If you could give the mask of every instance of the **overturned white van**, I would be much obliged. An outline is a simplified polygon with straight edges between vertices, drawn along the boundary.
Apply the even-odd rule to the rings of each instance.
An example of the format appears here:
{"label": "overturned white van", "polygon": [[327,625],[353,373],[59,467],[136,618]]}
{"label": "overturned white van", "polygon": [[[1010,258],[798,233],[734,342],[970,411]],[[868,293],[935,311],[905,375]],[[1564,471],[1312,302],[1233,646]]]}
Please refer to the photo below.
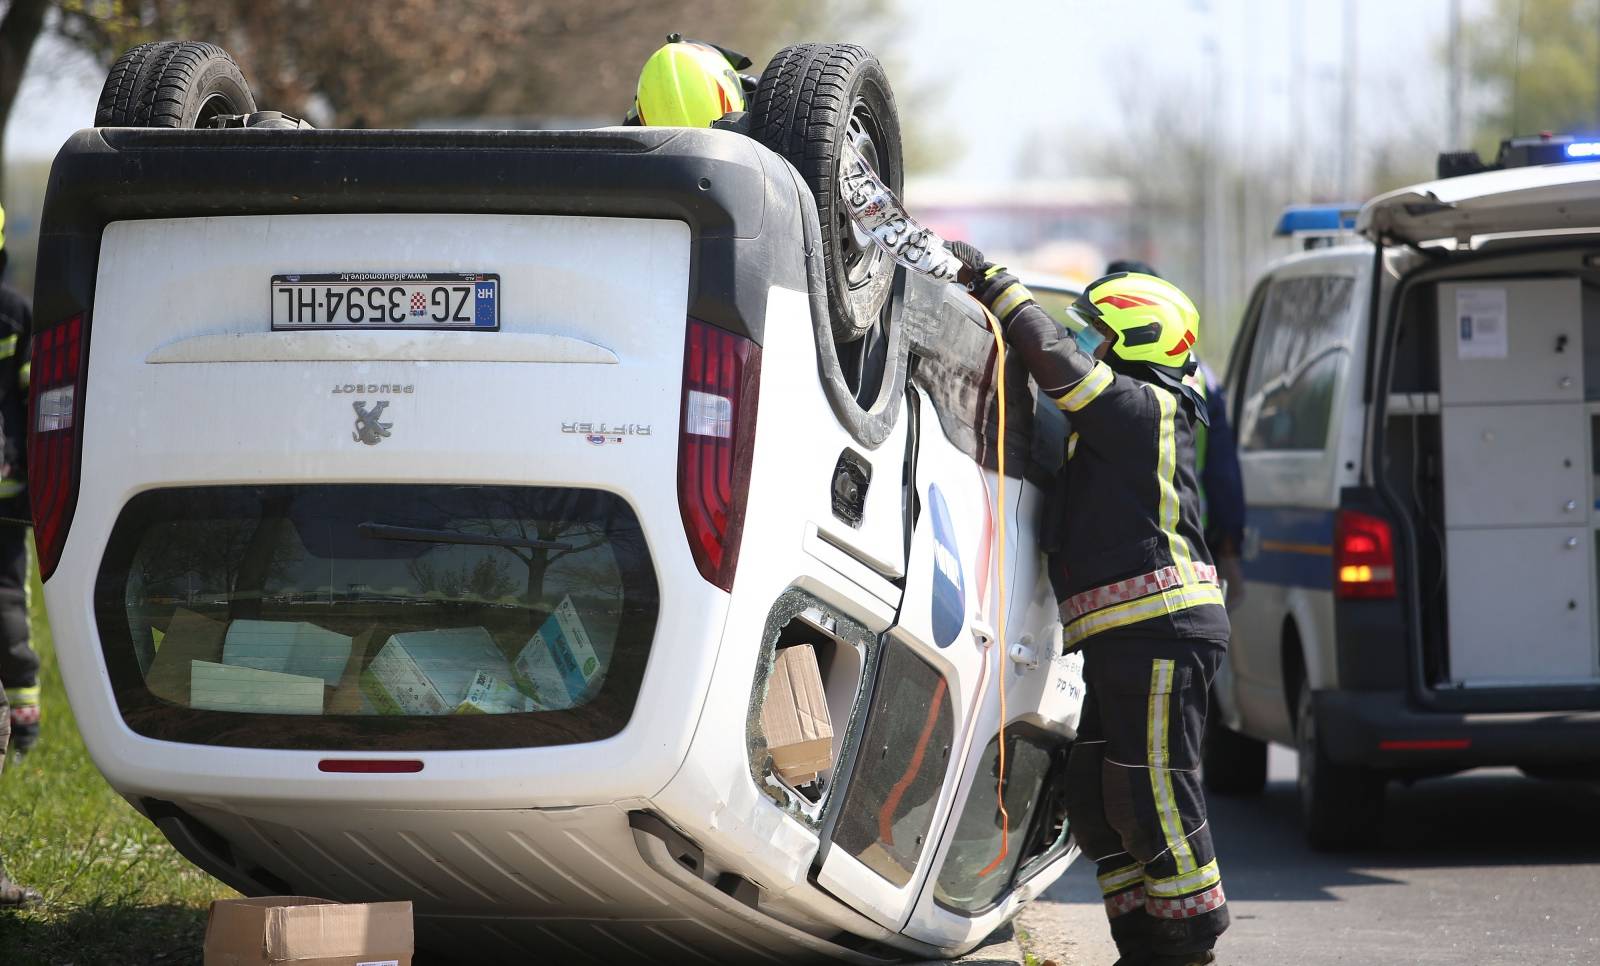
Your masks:
{"label": "overturned white van", "polygon": [[[785,158],[738,131],[626,128],[576,132],[323,131],[222,121],[213,129],[94,128],[77,133],[55,159],[41,235],[30,476],[41,565],[64,678],[90,751],[107,778],[193,862],[246,894],[302,893],[342,900],[412,899],[424,950],[559,951],[565,961],[878,961],[967,951],[1058,876],[1073,856],[1058,782],[1082,699],[1081,677],[1060,652],[1055,600],[1033,546],[1042,486],[1061,459],[1061,415],[1007,364],[1008,433],[998,438],[994,346],[966,295],[861,252],[842,272],[891,274],[860,338],[830,321],[825,237],[812,184]],[[798,701],[790,673],[815,675],[804,735],[768,736],[769,701]],[[848,114],[836,136],[861,138],[861,117]],[[801,54],[825,63],[840,51],[813,44]],[[810,768],[785,757],[807,738]]]}

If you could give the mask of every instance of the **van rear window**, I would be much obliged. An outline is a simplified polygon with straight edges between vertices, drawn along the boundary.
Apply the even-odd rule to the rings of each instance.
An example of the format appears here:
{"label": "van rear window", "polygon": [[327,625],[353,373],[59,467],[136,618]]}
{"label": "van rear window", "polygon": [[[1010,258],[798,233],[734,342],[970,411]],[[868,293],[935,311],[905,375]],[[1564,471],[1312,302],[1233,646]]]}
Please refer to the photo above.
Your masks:
{"label": "van rear window", "polygon": [[113,531],[96,585],[96,619],[119,708],[135,732],[165,740],[246,747],[419,750],[542,746],[598,740],[620,732],[632,714],[658,613],[658,585],[636,515],[619,496],[601,491],[531,487],[415,485],[287,485],[177,488],[143,492],[129,501]]}

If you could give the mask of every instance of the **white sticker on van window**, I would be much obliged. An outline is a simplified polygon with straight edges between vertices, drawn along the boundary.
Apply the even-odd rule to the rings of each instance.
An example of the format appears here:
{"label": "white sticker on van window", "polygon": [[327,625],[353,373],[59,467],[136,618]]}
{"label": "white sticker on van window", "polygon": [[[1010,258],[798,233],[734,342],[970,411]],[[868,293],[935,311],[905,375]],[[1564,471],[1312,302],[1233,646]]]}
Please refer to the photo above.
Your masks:
{"label": "white sticker on van window", "polygon": [[1507,295],[1505,288],[1461,288],[1456,290],[1456,314],[1458,359],[1502,359],[1508,356],[1508,343]]}

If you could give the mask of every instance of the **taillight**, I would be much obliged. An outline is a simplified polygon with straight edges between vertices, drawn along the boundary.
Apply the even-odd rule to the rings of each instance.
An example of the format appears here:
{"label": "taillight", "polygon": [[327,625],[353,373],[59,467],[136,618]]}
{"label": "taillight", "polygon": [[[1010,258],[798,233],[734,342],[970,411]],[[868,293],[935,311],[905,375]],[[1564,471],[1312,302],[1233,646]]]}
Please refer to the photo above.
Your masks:
{"label": "taillight", "polygon": [[690,318],[686,336],[678,480],[679,502],[688,540],[698,568],[705,579],[725,590],[731,590],[740,547],[752,455],[759,378],[760,348],[752,341]]}
{"label": "taillight", "polygon": [[1354,511],[1342,510],[1338,514],[1335,531],[1335,553],[1334,560],[1337,596],[1344,598],[1391,598],[1396,595],[1395,566],[1391,526],[1386,520]]}
{"label": "taillight", "polygon": [[81,314],[40,332],[34,337],[30,370],[30,418],[28,446],[28,483],[41,579],[48,579],[58,563],[77,498],[78,476],[78,441],[81,436],[81,418],[84,389],[83,319]]}

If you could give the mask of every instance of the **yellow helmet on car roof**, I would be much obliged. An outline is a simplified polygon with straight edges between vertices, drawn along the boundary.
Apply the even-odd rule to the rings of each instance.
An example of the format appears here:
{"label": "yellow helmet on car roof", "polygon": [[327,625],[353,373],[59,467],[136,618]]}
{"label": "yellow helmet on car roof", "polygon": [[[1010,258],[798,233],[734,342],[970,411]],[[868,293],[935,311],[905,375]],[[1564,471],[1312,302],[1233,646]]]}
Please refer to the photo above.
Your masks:
{"label": "yellow helmet on car roof", "polygon": [[734,66],[723,53],[709,45],[671,38],[668,43],[654,52],[644,65],[638,81],[634,110],[639,123],[652,126],[706,127],[728,113],[745,109],[744,95]]}
{"label": "yellow helmet on car roof", "polygon": [[1069,310],[1081,322],[1087,325],[1109,329],[1114,335],[1111,351],[1124,360],[1181,368],[1187,364],[1198,337],[1199,315],[1191,300],[1175,285],[1155,276],[1123,272],[1106,276],[1090,284]]}

